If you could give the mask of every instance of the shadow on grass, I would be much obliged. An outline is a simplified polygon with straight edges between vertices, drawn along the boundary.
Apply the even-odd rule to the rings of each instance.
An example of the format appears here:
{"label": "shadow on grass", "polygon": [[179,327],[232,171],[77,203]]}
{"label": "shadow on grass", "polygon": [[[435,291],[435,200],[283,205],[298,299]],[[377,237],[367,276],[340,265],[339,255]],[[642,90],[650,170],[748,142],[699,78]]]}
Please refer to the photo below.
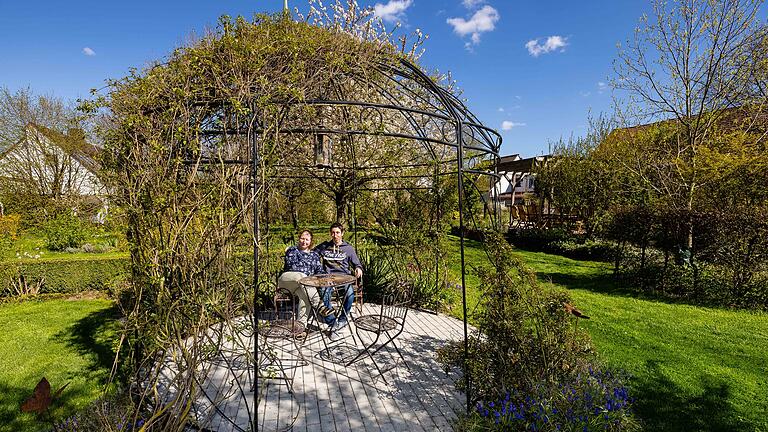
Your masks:
{"label": "shadow on grass", "polygon": [[702,393],[698,395],[691,395],[678,386],[661,371],[658,362],[650,360],[646,362],[647,378],[635,383],[633,394],[636,399],[635,408],[637,414],[643,422],[646,430],[657,431],[712,431],[759,430],[760,426],[756,424],[750,424],[738,413],[733,410],[729,401],[733,391],[729,383],[703,374],[698,377],[701,383]]}
{"label": "shadow on grass", "polygon": [[579,274],[556,272],[536,272],[537,277],[540,281],[547,282],[563,286],[569,289],[580,289],[598,293],[606,294],[630,296],[634,296],[638,293],[627,289],[623,289],[619,287],[612,275],[604,273],[598,274]]}
{"label": "shadow on grass", "polygon": [[69,346],[76,350],[79,355],[91,360],[87,370],[99,373],[110,370],[115,358],[114,346],[116,331],[116,321],[119,317],[119,312],[117,306],[93,312],[82,318],[66,329],[58,333],[56,337],[60,338]]}
{"label": "shadow on grass", "polygon": [[[5,383],[0,383],[0,432],[33,431],[49,431],[55,423],[76,412],[77,408],[73,401],[83,397],[85,389],[75,386],[69,386],[63,390],[59,399],[53,401],[48,411],[40,415],[32,413],[22,413],[19,407],[33,394],[34,388],[40,378],[36,378],[29,380],[29,385],[23,388],[9,385]],[[60,383],[53,383],[52,393],[58,389]]]}
{"label": "shadow on grass", "polygon": [[627,288],[625,284],[618,283],[611,273],[589,274],[581,274],[539,271],[535,273],[540,282],[550,282],[562,286],[567,289],[579,289],[606,295],[632,298],[651,301],[668,304],[681,305],[688,305],[706,307],[718,307],[718,305],[709,304],[695,301],[694,299],[684,298],[678,298],[647,292],[640,291],[636,289]]}

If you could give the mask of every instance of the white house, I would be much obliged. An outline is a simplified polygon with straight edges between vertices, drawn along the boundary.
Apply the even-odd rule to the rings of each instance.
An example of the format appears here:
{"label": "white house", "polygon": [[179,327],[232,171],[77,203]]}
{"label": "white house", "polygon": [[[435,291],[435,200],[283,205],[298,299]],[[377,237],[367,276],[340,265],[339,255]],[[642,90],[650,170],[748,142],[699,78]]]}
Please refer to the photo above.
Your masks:
{"label": "white house", "polygon": [[105,193],[104,187],[98,176],[100,167],[97,158],[99,152],[98,148],[86,142],[83,131],[79,129],[71,129],[65,134],[40,125],[29,124],[22,139],[0,151],[0,180],[19,191],[23,190],[45,196],[57,197],[77,195],[99,197]]}
{"label": "white house", "polygon": [[498,174],[502,177],[493,185],[495,195],[502,205],[506,207],[523,203],[525,194],[535,194],[535,180],[534,167],[546,162],[551,156],[538,156],[524,159],[516,154],[501,157],[496,166]]}

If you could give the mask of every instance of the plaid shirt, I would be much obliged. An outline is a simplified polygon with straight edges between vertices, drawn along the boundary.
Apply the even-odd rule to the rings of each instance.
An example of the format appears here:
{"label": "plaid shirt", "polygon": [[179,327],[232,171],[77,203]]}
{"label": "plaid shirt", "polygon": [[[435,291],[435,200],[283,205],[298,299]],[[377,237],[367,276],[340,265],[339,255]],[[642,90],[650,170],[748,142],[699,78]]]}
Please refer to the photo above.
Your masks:
{"label": "plaid shirt", "polygon": [[301,251],[296,246],[292,246],[286,249],[284,271],[294,271],[303,273],[307,275],[312,275],[322,273],[326,273],[321,263],[320,255],[316,252],[312,250],[305,252]]}

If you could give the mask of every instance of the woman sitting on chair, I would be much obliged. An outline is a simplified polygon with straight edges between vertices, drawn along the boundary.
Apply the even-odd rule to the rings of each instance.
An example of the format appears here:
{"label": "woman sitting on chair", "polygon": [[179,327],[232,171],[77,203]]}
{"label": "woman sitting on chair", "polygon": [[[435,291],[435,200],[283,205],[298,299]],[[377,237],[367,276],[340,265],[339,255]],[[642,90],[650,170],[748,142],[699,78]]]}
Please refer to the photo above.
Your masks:
{"label": "woman sitting on chair", "polygon": [[318,294],[313,288],[309,292],[297,282],[307,276],[326,273],[319,254],[311,249],[312,233],[307,229],[300,232],[297,246],[290,246],[286,251],[285,256],[284,271],[278,279],[278,287],[285,288],[300,299],[299,319],[306,322],[310,308],[313,306],[324,319],[327,324],[332,324],[336,321],[333,311],[322,303]]}

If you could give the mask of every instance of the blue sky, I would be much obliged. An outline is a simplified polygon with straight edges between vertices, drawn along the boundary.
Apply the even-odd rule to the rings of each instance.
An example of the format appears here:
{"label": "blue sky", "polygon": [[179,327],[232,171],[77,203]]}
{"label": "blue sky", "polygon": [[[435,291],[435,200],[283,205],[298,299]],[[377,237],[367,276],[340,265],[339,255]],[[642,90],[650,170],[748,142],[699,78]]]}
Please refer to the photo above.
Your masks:
{"label": "blue sky", "polygon": [[[607,86],[616,52],[616,44],[630,38],[640,16],[650,11],[650,2],[643,0],[585,1],[435,0],[361,0],[360,5],[374,7],[388,22],[401,21],[406,32],[418,29],[429,35],[422,63],[427,67],[451,71],[468,100],[467,105],[485,124],[498,130],[504,138],[502,154],[517,153],[528,156],[546,153],[550,143],[573,134],[585,133],[589,109],[594,113],[611,111],[611,92]],[[282,0],[134,1],[129,2],[93,1],[22,1],[0,0],[0,46],[4,47],[0,66],[0,85],[15,89],[28,86],[38,94],[51,94],[67,99],[88,97],[90,88],[103,88],[105,79],[123,77],[131,67],[141,68],[150,61],[161,59],[190,36],[214,25],[220,14],[251,16],[255,12],[276,11],[282,9]],[[305,9],[307,0],[289,2],[290,6]]]}

